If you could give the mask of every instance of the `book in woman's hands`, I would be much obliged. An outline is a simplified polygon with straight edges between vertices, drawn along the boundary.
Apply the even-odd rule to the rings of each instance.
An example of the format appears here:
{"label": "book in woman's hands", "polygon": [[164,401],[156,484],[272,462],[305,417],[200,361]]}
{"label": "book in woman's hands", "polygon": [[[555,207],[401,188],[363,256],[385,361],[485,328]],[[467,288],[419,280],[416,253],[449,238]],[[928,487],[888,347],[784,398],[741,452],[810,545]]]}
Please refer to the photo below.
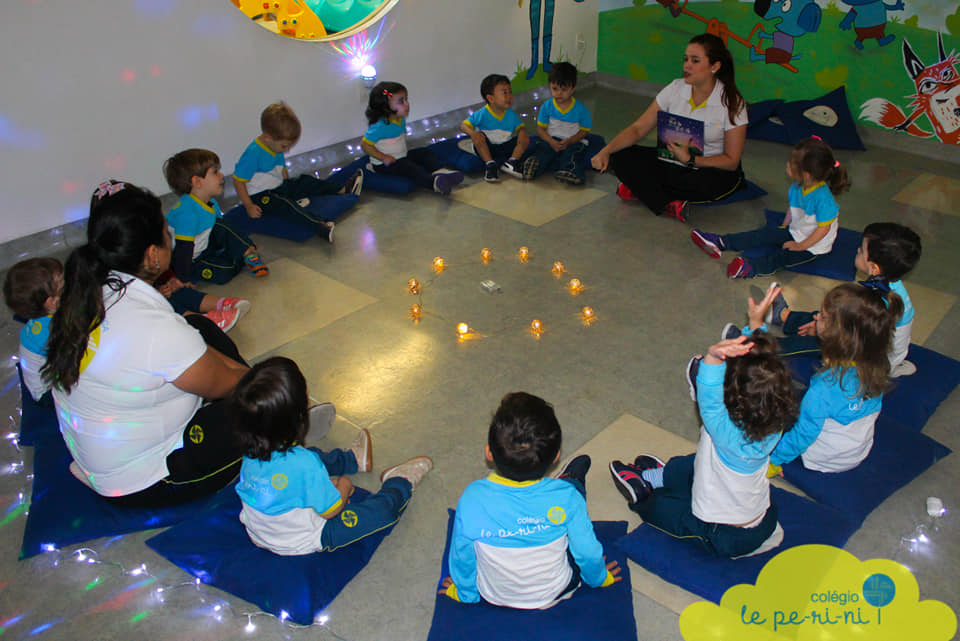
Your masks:
{"label": "book in woman's hands", "polygon": [[671,163],[683,165],[680,161],[676,160],[671,150],[673,144],[686,145],[691,156],[703,156],[704,144],[704,125],[703,121],[663,111],[659,111],[657,115],[657,150],[659,159]]}

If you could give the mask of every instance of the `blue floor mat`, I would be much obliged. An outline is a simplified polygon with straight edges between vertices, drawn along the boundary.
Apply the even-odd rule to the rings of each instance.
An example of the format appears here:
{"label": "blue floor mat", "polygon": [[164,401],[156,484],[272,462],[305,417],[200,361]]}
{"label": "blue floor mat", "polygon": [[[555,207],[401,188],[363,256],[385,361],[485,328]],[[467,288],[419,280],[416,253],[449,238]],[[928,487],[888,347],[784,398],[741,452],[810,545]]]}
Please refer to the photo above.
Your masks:
{"label": "blue floor mat", "polygon": [[[592,589],[582,586],[571,597],[546,610],[520,610],[495,606],[482,601],[475,604],[463,604],[442,595],[437,595],[428,641],[513,641],[521,639],[548,639],[552,641],[625,641],[637,639],[629,572],[623,552],[613,543],[626,532],[626,521],[596,521],[594,527],[608,562],[615,560],[622,569],[623,580],[605,588]],[[448,559],[454,512],[450,510],[440,579],[449,575]]]}
{"label": "blue floor mat", "polygon": [[[856,269],[854,265],[855,258],[862,241],[862,232],[840,227],[832,249],[829,253],[820,255],[813,260],[787,269],[795,272],[821,276],[844,281],[853,281],[856,275]],[[785,216],[784,212],[777,212],[770,210],[765,210],[766,220],[766,227],[777,227],[781,225]],[[754,258],[768,254],[771,250],[767,248],[755,248],[744,251],[741,255],[746,258]]]}
{"label": "blue floor mat", "polygon": [[616,542],[623,549],[630,559],[665,580],[718,604],[726,589],[741,583],[754,584],[763,566],[776,554],[788,548],[808,544],[821,544],[842,547],[860,525],[839,511],[778,488],[771,487],[771,497],[778,509],[779,521],[784,531],[784,539],[780,546],[763,554],[734,560],[715,556],[693,543],[676,538],[650,525],[643,524]]}
{"label": "blue floor mat", "polygon": [[[392,526],[333,552],[320,552],[297,556],[281,556],[257,547],[251,542],[239,517],[241,503],[232,484],[220,492],[217,506],[146,541],[149,547],[185,571],[204,582],[252,603],[279,617],[285,612],[290,620],[302,625],[312,624],[316,617],[366,565],[382,541],[393,530]],[[370,493],[357,487],[353,499],[360,500]]]}
{"label": "blue floor mat", "polygon": [[42,396],[39,401],[35,401],[23,381],[22,373],[18,362],[17,367],[21,396],[21,412],[20,429],[18,440],[20,446],[34,446],[41,438],[59,434],[59,428],[51,395],[49,391]]}
{"label": "blue floor mat", "polygon": [[714,201],[696,202],[691,201],[689,205],[695,205],[699,207],[706,207],[717,206],[756,199],[765,196],[768,192],[756,184],[750,181],[745,181],[745,187],[737,190],[726,198]]}

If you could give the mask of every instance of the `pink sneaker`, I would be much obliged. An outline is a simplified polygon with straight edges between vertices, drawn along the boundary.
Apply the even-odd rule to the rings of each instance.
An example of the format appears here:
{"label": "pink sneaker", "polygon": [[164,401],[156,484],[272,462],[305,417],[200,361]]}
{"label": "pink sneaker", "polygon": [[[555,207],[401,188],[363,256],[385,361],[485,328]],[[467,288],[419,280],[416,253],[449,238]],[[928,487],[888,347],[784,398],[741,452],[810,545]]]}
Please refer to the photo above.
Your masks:
{"label": "pink sneaker", "polygon": [[683,210],[687,204],[687,201],[683,200],[677,200],[669,202],[664,211],[665,215],[676,218],[682,222],[687,222],[683,214]]}
{"label": "pink sneaker", "polygon": [[625,184],[621,183],[618,187],[616,192],[619,197],[624,200],[639,200]]}
{"label": "pink sneaker", "polygon": [[252,304],[247,300],[233,297],[223,297],[218,300],[217,305],[217,310],[235,310],[239,313],[238,320],[248,313],[252,306]]}
{"label": "pink sneaker", "polygon": [[239,310],[234,309],[226,309],[222,310],[214,310],[203,315],[211,320],[225,333],[233,328],[240,316]]}
{"label": "pink sneaker", "polygon": [[727,265],[727,276],[732,279],[743,278],[751,278],[753,275],[753,267],[741,257],[736,257]]}

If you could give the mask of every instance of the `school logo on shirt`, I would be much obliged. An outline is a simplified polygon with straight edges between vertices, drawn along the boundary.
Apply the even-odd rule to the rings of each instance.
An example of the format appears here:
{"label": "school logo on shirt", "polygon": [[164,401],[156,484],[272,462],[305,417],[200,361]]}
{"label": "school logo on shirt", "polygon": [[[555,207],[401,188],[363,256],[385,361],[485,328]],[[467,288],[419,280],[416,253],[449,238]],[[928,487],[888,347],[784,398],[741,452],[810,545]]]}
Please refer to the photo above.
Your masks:
{"label": "school logo on shirt", "polygon": [[260,200],[261,200],[261,204],[268,204],[270,200],[270,197],[268,196],[262,196]]}
{"label": "school logo on shirt", "polygon": [[198,424],[194,424],[189,428],[188,436],[191,442],[195,444],[199,444],[203,442],[204,436],[203,428]]}
{"label": "school logo on shirt", "polygon": [[341,512],[341,520],[344,525],[349,528],[356,526],[359,520],[357,515],[354,511],[350,510],[345,510]]}
{"label": "school logo on shirt", "polygon": [[550,522],[556,525],[562,524],[566,520],[566,515],[564,509],[558,506],[554,506],[548,510],[547,517]]}
{"label": "school logo on shirt", "polygon": [[42,325],[40,321],[33,321],[31,328],[31,332],[35,335],[39,335],[42,330]]}
{"label": "school logo on shirt", "polygon": [[210,268],[206,268],[202,270],[201,274],[202,278],[208,280],[212,278],[213,274],[212,270]]}
{"label": "school logo on shirt", "polygon": [[281,473],[276,473],[271,479],[271,484],[273,488],[277,490],[281,490],[285,488],[288,484],[288,477]]}

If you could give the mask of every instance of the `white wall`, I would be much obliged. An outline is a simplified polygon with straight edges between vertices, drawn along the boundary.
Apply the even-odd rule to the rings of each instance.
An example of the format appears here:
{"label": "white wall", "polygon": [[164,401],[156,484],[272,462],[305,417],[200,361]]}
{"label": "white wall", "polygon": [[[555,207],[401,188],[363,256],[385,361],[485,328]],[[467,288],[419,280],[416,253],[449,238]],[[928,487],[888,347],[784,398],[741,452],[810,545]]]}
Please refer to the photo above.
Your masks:
{"label": "white wall", "polygon": [[[249,21],[227,0],[13,0],[5,3],[3,35],[0,46],[3,101],[0,107],[0,243],[86,217],[92,187],[107,177],[123,178],[162,193],[168,191],[160,169],[165,158],[185,147],[207,147],[217,152],[228,173],[248,142],[259,133],[259,113],[267,103],[283,98],[296,110],[305,128],[295,153],[361,135],[367,126],[363,116],[367,90],[329,45],[299,42],[275,35]],[[519,8],[515,0],[402,0],[387,16],[382,38],[372,56],[380,80],[402,81],[410,90],[411,120],[478,102],[481,77],[492,71],[512,76],[518,65],[529,63],[530,41],[527,1]],[[597,0],[555,0],[554,53],[561,47],[585,73],[596,69]],[[576,34],[584,34],[587,48],[581,60],[574,45]]]}

